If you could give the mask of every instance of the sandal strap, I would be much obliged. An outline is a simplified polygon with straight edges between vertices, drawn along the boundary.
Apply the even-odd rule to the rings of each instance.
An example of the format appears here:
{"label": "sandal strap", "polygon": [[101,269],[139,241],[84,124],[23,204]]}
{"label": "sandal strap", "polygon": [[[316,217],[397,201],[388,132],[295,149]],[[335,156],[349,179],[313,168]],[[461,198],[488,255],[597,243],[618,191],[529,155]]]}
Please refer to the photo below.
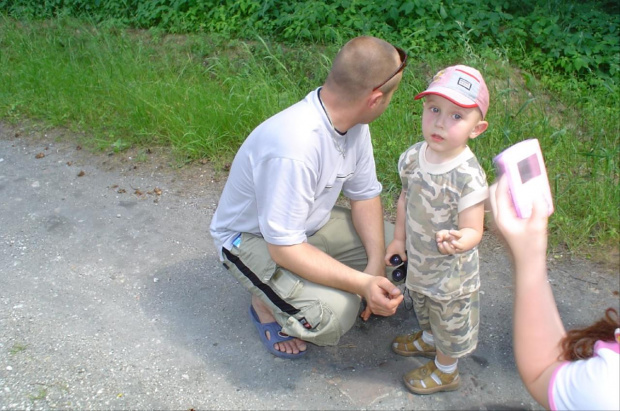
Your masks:
{"label": "sandal strap", "polygon": [[288,341],[294,338],[282,333],[281,329],[282,329],[280,325],[276,322],[272,322],[270,323],[261,323],[261,331],[265,334],[265,338],[267,338],[266,331],[268,331],[271,337],[267,340],[273,344]]}
{"label": "sandal strap", "polygon": [[423,331],[418,331],[418,332],[406,335],[399,338],[397,336],[397,340],[399,339],[402,341],[395,341],[394,344],[399,346],[396,347],[404,351],[411,352],[433,352],[437,349],[433,346],[428,344],[423,341],[422,336]]}
{"label": "sandal strap", "polygon": [[425,378],[421,380],[419,380],[421,385],[425,388],[432,388],[440,386],[444,385],[443,384],[441,380],[434,370],[430,375]]}

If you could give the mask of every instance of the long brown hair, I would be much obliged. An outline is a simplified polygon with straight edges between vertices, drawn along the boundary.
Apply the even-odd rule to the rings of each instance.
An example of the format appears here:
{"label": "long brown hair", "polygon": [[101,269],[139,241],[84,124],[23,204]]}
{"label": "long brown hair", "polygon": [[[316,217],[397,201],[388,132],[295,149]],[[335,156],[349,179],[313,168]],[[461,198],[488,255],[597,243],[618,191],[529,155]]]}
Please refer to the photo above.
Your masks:
{"label": "long brown hair", "polygon": [[585,328],[568,331],[561,343],[562,351],[563,349],[562,358],[565,360],[572,361],[589,358],[593,356],[593,349],[596,341],[616,341],[614,333],[617,328],[620,328],[620,320],[617,311],[613,308],[608,308],[605,312],[605,316],[601,319],[593,324]]}

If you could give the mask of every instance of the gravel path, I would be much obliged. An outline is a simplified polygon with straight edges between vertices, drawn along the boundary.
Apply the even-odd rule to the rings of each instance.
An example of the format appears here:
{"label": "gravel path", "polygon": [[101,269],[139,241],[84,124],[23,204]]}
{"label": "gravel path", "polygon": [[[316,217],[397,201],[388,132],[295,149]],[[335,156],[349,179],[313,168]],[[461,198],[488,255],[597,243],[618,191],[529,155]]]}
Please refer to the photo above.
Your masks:
{"label": "gravel path", "polygon": [[[79,148],[67,131],[0,124],[0,409],[282,409],[345,410],[368,409],[540,409],[521,385],[514,363],[511,344],[512,288],[509,261],[495,238],[487,232],[481,246],[482,288],[482,316],[479,349],[460,363],[463,385],[460,391],[423,397],[410,394],[399,381],[403,373],[424,363],[423,359],[396,357],[388,347],[393,336],[416,328],[412,312],[402,307],[394,317],[359,321],[337,347],[312,347],[302,360],[291,362],[273,357],[264,350],[247,315],[248,295],[220,266],[207,229],[224,181],[202,164],[175,169],[163,152],[91,153]],[[611,305],[618,308],[618,272],[588,262],[550,258],[550,277],[561,313],[568,327],[585,325]]]}

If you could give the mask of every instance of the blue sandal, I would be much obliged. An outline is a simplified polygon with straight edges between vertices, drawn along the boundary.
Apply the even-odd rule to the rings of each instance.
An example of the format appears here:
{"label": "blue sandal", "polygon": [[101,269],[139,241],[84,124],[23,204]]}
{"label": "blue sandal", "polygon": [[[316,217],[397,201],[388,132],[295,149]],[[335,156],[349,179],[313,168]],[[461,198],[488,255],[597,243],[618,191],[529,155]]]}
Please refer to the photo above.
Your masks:
{"label": "blue sandal", "polygon": [[[250,317],[257,329],[261,341],[270,353],[278,357],[288,359],[296,359],[301,357],[306,354],[306,351],[301,351],[296,354],[283,352],[275,349],[274,344],[277,343],[292,340],[292,337],[282,334],[281,327],[277,322],[265,323],[261,323],[252,305],[250,305],[249,311]],[[270,339],[266,338],[269,331]]]}

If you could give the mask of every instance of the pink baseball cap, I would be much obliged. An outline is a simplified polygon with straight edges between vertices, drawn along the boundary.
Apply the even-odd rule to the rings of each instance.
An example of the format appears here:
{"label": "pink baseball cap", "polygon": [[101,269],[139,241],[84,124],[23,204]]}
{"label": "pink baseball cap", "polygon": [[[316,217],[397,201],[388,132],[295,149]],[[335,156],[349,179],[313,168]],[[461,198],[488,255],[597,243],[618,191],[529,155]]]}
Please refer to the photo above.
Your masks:
{"label": "pink baseball cap", "polygon": [[478,107],[482,113],[483,119],[485,117],[489,106],[489,93],[485,82],[480,72],[472,67],[461,65],[455,65],[447,68],[438,72],[433,78],[427,89],[423,92],[415,96],[415,101],[429,94],[433,94],[441,96],[449,100],[453,103],[459,106],[469,108]]}

